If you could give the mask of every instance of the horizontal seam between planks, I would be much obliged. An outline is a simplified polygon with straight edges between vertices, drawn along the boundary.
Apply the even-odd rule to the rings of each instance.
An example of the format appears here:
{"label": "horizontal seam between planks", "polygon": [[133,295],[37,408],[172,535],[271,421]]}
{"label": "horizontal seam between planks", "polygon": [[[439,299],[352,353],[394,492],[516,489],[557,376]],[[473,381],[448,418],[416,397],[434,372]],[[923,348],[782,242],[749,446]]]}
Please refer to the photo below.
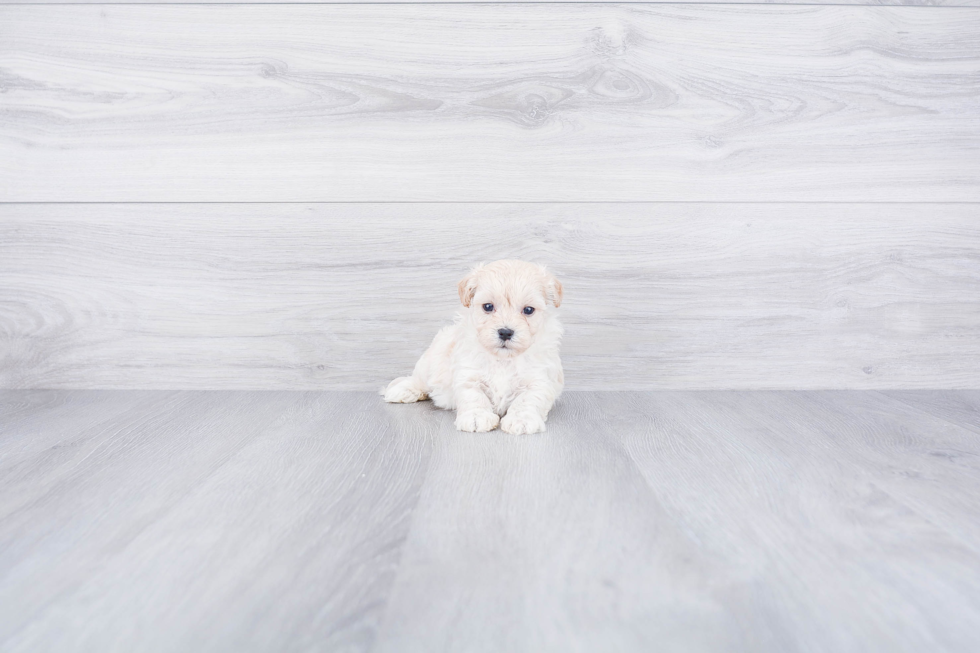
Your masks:
{"label": "horizontal seam between planks", "polygon": [[906,205],[938,206],[947,205],[980,205],[980,201],[826,201],[773,200],[757,201],[744,200],[736,201],[714,200],[586,200],[582,201],[566,200],[500,201],[492,200],[423,200],[401,201],[370,200],[334,201],[311,200],[269,201],[230,201],[36,201],[0,201],[0,206],[61,205],[313,205],[382,204],[387,205],[444,204],[448,205],[461,204],[490,205],[513,204],[559,204],[563,205],[584,204],[634,204],[638,205],[675,204],[731,205],[735,204],[758,205]]}
{"label": "horizontal seam between planks", "polygon": [[247,6],[338,5],[354,6],[369,5],[395,5],[399,6],[418,5],[438,6],[447,5],[493,5],[504,6],[527,5],[562,5],[566,4],[585,5],[661,5],[724,6],[728,7],[749,6],[773,7],[777,6],[796,7],[855,7],[917,9],[980,9],[979,5],[939,5],[921,4],[917,5],[868,3],[864,4],[844,3],[825,3],[813,2],[803,3],[781,2],[700,2],[693,0],[687,2],[672,0],[659,2],[643,1],[645,2],[609,0],[554,0],[499,2],[475,1],[471,2],[454,0],[443,2],[377,2],[373,1],[359,2],[161,2],[3,2],[0,6],[82,6],[91,5],[114,6]]}

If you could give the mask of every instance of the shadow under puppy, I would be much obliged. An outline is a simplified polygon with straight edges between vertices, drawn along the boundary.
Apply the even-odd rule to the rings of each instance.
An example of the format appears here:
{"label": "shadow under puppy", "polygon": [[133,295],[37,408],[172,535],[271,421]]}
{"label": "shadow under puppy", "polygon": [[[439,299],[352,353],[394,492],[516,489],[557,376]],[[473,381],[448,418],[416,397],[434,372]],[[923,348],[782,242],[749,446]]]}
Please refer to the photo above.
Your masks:
{"label": "shadow under puppy", "polygon": [[544,431],[548,413],[562,390],[564,381],[559,352],[563,330],[552,307],[560,306],[563,292],[560,282],[540,265],[514,260],[503,260],[479,266],[458,283],[459,295],[464,308],[452,324],[441,329],[417,363],[411,376],[395,378],[382,393],[386,402],[409,403],[430,398],[437,407],[458,411],[454,425],[461,431],[484,432],[499,427],[508,434],[528,434]]}

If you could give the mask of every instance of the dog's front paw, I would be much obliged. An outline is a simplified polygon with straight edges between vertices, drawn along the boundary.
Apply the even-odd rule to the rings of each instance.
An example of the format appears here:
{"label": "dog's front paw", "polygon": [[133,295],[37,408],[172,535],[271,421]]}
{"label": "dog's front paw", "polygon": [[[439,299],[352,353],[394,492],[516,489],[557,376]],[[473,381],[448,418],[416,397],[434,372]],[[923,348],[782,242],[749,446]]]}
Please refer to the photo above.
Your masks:
{"label": "dog's front paw", "polygon": [[502,430],[507,433],[518,435],[538,433],[546,430],[545,421],[540,415],[532,412],[521,412],[523,413],[513,414],[509,413],[505,415],[500,424]]}
{"label": "dog's front paw", "polygon": [[458,412],[455,422],[455,425],[458,430],[470,432],[487,432],[492,430],[497,427],[500,422],[500,418],[493,412],[481,409]]}

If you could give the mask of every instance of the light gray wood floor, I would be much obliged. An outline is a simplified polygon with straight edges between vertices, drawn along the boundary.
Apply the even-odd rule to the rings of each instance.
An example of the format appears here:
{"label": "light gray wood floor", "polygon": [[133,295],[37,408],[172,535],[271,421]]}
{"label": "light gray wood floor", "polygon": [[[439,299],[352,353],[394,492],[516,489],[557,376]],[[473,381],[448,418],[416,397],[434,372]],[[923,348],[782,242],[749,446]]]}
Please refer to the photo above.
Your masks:
{"label": "light gray wood floor", "polygon": [[387,406],[371,393],[127,391],[5,391],[0,394],[0,649],[7,651],[849,651],[976,651],[980,644],[980,391],[676,392],[566,393],[554,412],[547,433],[530,437],[455,432],[450,414],[425,405]]}

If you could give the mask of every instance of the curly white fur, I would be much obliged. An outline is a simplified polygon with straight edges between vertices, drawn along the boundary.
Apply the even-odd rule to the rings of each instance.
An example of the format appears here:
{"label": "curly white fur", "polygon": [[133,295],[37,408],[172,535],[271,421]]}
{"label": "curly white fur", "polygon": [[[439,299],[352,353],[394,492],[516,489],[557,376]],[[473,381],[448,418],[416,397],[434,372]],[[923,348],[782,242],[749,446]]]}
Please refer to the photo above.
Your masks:
{"label": "curly white fur", "polygon": [[[382,392],[386,402],[409,403],[430,398],[438,407],[457,410],[456,427],[464,431],[491,431],[499,425],[503,431],[515,434],[543,432],[548,413],[562,390],[564,379],[558,350],[563,330],[553,309],[560,306],[563,292],[560,282],[540,265],[514,260],[504,260],[477,267],[459,283],[459,295],[464,308],[456,317],[455,323],[439,331],[430,346],[418,361],[411,376],[396,378]],[[508,340],[501,337],[501,329],[514,331]]]}

